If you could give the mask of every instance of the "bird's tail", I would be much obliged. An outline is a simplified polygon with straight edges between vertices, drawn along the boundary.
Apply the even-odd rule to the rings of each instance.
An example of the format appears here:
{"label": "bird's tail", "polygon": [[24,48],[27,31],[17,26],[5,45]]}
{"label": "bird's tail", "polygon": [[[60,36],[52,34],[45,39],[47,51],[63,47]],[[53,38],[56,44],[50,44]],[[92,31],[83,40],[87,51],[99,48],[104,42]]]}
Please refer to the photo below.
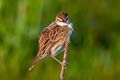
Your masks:
{"label": "bird's tail", "polygon": [[47,56],[48,55],[44,55],[40,56],[37,56],[32,65],[29,69],[29,71],[34,68],[35,64],[39,61],[43,59],[43,58]]}
{"label": "bird's tail", "polygon": [[30,66],[29,71],[34,68],[35,64],[39,61],[39,57],[36,57],[36,58],[33,63],[31,67]]}

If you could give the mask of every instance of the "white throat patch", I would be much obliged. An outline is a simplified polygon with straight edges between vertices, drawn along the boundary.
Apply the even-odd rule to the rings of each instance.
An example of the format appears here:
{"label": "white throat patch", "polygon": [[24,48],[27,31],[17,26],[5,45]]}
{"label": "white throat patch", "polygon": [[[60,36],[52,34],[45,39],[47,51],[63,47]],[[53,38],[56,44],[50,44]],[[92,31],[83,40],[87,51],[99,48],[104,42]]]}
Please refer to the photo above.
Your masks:
{"label": "white throat patch", "polygon": [[66,23],[57,21],[57,24],[61,26],[67,26],[69,24]]}
{"label": "white throat patch", "polygon": [[58,25],[62,26],[66,26],[70,27],[72,31],[74,31],[73,26],[73,25],[70,21],[70,23],[58,22],[60,21],[56,22]]}

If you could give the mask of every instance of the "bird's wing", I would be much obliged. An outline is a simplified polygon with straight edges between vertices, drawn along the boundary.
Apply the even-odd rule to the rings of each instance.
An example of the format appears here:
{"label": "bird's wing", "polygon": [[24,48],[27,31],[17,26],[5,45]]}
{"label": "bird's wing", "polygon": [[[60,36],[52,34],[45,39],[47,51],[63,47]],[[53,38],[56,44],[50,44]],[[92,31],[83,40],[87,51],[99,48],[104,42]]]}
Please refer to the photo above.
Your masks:
{"label": "bird's wing", "polygon": [[64,39],[65,35],[66,37],[64,26],[63,28],[57,25],[53,25],[52,27],[47,27],[41,34],[39,42],[40,46],[40,50],[38,54],[37,55],[37,56],[41,56],[47,53],[49,53],[50,50],[52,46],[54,46],[56,42],[58,42],[60,40]]}
{"label": "bird's wing", "polygon": [[33,68],[36,63],[47,55],[47,53],[49,53],[51,49],[52,45],[53,46],[58,42],[60,41],[58,40],[65,40],[66,33],[65,35],[66,31],[65,28],[54,24],[51,25],[44,29],[40,36],[39,42],[40,46],[39,52],[38,52],[37,56],[32,65],[29,69],[30,70]]}

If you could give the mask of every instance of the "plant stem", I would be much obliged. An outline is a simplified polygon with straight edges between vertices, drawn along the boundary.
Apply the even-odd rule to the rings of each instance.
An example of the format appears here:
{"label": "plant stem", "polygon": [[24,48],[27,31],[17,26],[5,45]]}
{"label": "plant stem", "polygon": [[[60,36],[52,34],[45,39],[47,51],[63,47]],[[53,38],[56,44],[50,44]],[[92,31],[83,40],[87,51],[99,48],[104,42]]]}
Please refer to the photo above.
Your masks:
{"label": "plant stem", "polygon": [[63,63],[60,75],[60,79],[63,80],[64,80],[64,73],[66,68],[67,58],[68,49],[69,43],[67,40],[65,43],[65,50],[63,59]]}

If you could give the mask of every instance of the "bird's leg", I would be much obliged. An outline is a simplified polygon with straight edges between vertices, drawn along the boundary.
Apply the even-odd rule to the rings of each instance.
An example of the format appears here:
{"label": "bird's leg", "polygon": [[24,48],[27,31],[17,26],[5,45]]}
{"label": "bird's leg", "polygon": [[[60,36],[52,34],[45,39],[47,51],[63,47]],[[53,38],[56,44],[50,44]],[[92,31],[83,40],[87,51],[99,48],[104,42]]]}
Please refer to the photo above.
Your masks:
{"label": "bird's leg", "polygon": [[51,54],[48,55],[55,60],[62,65],[65,65],[60,61],[56,58],[56,57]]}

